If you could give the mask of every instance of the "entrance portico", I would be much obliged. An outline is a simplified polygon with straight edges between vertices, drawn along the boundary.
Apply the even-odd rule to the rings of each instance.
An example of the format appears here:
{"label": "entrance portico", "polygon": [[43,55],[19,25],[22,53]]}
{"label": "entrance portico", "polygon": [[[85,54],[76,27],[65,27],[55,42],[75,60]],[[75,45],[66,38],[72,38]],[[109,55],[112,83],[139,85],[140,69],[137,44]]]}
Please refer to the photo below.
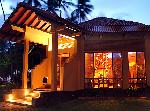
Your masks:
{"label": "entrance portico", "polygon": [[[24,44],[23,62],[22,79],[22,89],[20,90],[14,90],[15,94],[19,94],[14,97],[14,99],[16,99],[21,98],[26,96],[29,91],[28,89],[44,90],[53,91],[67,91],[80,89],[80,82],[79,80],[79,84],[76,84],[76,81],[70,81],[70,85],[66,80],[68,80],[68,76],[70,76],[69,80],[70,79],[76,79],[80,80],[79,75],[81,69],[80,64],[78,60],[80,59],[79,55],[81,51],[77,51],[81,49],[77,45],[81,43],[80,37],[80,28],[77,26],[53,14],[43,11],[42,10],[43,14],[41,14],[41,10],[36,8],[34,8],[26,4],[22,3],[21,2],[18,6],[1,28],[1,34],[0,36],[4,38],[4,39],[8,39],[8,37],[7,33],[10,32],[14,34],[15,36],[12,36],[11,40],[15,42],[22,43]],[[29,78],[27,77],[29,70],[29,63],[30,65],[32,61],[33,63],[35,64],[30,67],[31,73],[31,87],[29,87],[27,83]],[[41,59],[41,54],[40,50],[36,50],[35,47],[45,47],[47,48],[43,49],[47,56]],[[78,67],[74,67],[75,73],[78,75],[70,75],[70,72],[68,72],[73,66],[75,61],[79,66]],[[43,79],[47,78],[46,83],[43,83]],[[35,63],[34,62],[40,57],[40,61],[39,61]],[[19,34],[23,36],[19,37],[15,35]],[[35,52],[34,56],[32,53],[34,52],[32,51],[36,51]],[[31,47],[31,44],[33,44],[33,47]],[[29,56],[33,55],[32,58]],[[34,61],[31,60],[35,59]],[[14,33],[17,32],[16,34]],[[29,60],[30,57],[30,62]]]}

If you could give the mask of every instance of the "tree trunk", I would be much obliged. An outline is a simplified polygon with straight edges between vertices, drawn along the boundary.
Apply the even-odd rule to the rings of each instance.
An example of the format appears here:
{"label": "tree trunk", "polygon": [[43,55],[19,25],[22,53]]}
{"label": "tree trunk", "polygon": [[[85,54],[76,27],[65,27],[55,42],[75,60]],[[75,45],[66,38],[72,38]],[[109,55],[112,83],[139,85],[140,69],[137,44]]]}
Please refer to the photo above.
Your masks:
{"label": "tree trunk", "polygon": [[0,2],[1,8],[3,13],[4,21],[6,20],[4,9],[2,3],[2,1],[0,0]]}

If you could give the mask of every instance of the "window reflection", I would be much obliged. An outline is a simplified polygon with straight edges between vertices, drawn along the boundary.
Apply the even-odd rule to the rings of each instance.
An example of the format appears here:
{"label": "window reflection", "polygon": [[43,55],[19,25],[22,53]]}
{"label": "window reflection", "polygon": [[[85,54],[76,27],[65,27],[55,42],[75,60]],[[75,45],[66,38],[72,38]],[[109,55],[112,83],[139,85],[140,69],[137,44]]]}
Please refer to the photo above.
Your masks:
{"label": "window reflection", "polygon": [[93,53],[85,53],[85,70],[86,68],[85,73],[85,78],[93,78]]}
{"label": "window reflection", "polygon": [[129,81],[130,87],[135,87],[137,88],[144,87],[144,86],[146,83],[145,67],[145,65],[144,52],[129,52],[128,55],[129,64],[129,68],[130,74],[128,75],[129,77]]}
{"label": "window reflection", "polygon": [[[103,52],[99,53],[85,53],[85,88],[122,88],[123,84],[122,71],[122,58],[121,53]],[[128,76],[129,84],[133,87],[143,87],[143,83],[144,85],[146,83],[145,68],[144,52],[128,52],[129,68],[129,72],[130,72]]]}
{"label": "window reflection", "polygon": [[122,87],[122,78],[121,80],[122,74],[122,64],[121,53],[103,52],[105,53],[85,53],[85,87],[103,88],[111,88],[116,87],[114,88]]}

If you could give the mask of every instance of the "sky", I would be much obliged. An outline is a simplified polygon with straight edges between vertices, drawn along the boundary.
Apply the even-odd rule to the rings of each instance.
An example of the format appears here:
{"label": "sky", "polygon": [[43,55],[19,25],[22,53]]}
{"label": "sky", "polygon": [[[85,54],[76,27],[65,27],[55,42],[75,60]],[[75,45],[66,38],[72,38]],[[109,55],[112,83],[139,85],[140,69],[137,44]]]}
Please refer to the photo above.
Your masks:
{"label": "sky", "polygon": [[[114,18],[126,20],[138,22],[143,23],[147,25],[150,25],[150,13],[149,15],[150,7],[150,0],[91,0],[91,4],[94,6],[94,10],[92,12],[89,16],[89,20],[90,19],[98,17],[103,17]],[[11,6],[15,7],[17,2],[23,1],[21,0],[2,0],[3,6],[4,6],[5,14],[9,15],[12,11],[10,8],[10,6]],[[0,27],[3,23],[3,19],[1,7],[0,8]],[[74,1],[76,0],[72,0]]]}

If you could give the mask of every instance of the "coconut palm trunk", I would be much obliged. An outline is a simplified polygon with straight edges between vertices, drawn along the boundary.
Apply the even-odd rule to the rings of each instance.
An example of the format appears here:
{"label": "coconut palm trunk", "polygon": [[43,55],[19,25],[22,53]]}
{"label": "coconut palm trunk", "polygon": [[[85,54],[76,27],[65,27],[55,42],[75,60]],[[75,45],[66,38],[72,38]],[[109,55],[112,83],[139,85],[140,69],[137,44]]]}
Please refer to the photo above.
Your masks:
{"label": "coconut palm trunk", "polygon": [[1,0],[0,1],[1,8],[3,13],[4,21],[6,20],[5,14],[2,2]]}

